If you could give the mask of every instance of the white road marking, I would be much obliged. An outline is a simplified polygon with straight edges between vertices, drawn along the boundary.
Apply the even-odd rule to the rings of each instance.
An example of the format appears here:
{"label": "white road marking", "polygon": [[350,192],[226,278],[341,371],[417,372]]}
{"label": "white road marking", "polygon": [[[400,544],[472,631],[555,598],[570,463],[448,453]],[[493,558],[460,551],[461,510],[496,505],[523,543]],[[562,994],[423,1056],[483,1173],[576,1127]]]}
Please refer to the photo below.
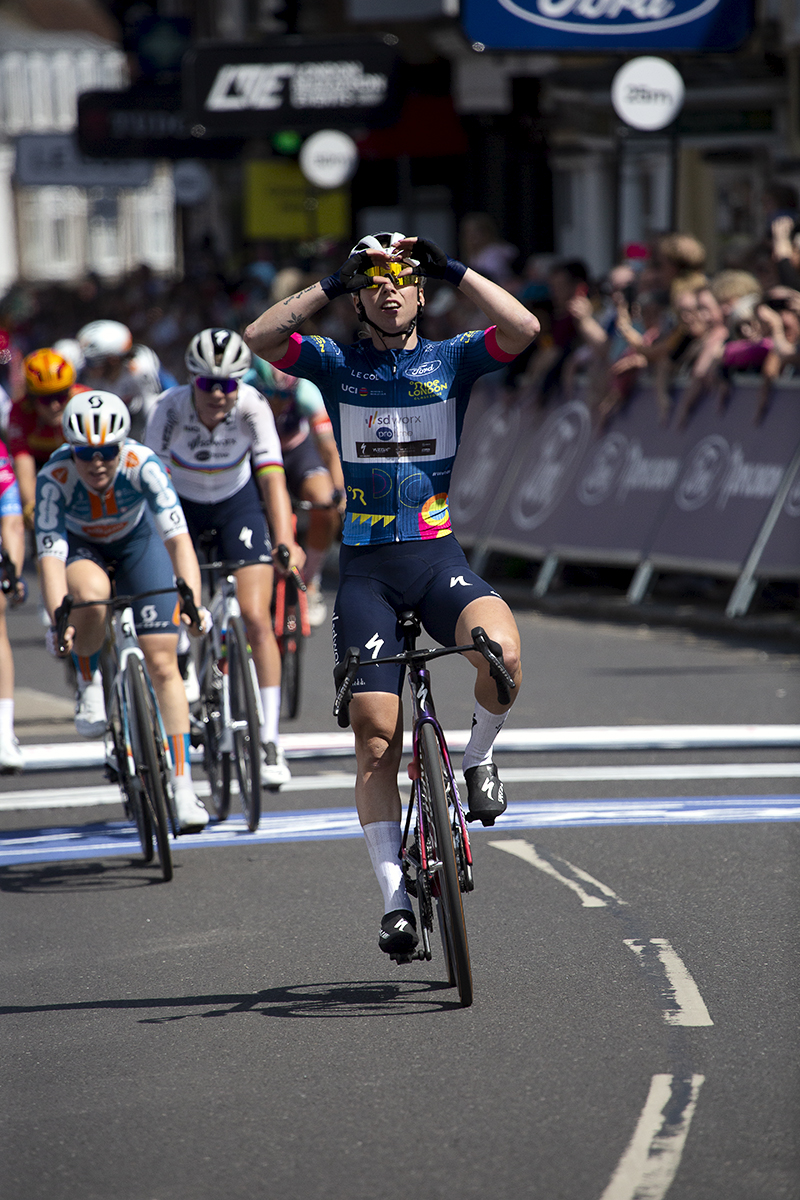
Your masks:
{"label": "white road marking", "polygon": [[667,1074],[659,1074],[652,1077],[649,1093],[632,1138],[600,1200],[663,1200],[677,1171],[704,1077],[696,1073],[684,1081]]}
{"label": "white road marking", "polygon": [[587,893],[577,880],[564,875],[548,860],[540,856],[532,844],[523,840],[490,841],[491,846],[516,856],[527,862],[572,890],[579,898],[583,907],[607,907],[609,900],[621,904],[625,903],[609,888],[585,872],[575,867],[566,860],[559,860],[572,872],[586,883],[603,893],[608,899]]}
{"label": "white road marking", "polygon": [[[542,768],[502,768],[503,783],[608,782],[725,779],[741,779],[800,778],[800,763],[679,764],[660,766],[621,766]],[[17,790],[0,795],[0,809],[63,807],[87,807],[116,801],[120,793],[115,785],[94,787]],[[286,793],[325,790],[353,790],[356,776],[346,772],[326,772],[312,775],[296,775],[280,789]],[[201,797],[210,794],[205,780],[198,778],[196,790]],[[398,785],[406,791],[410,786],[406,773],[398,775]],[[63,769],[77,769],[77,763],[64,764]]]}
{"label": "white road marking", "polygon": [[[701,749],[787,747],[800,747],[800,725],[677,725],[503,729],[494,745],[498,752],[535,752]],[[104,760],[103,741],[22,746],[27,771],[100,766]],[[352,756],[354,752],[353,734],[348,731],[287,734],[282,736],[281,743],[288,759],[325,756]],[[470,730],[447,730],[446,739],[452,753],[463,751],[470,736]],[[403,751],[410,753],[411,735],[406,733]],[[195,748],[192,753],[192,762],[201,762],[201,752]]]}
{"label": "white road marking", "polygon": [[681,959],[668,940],[660,938],[650,938],[648,944],[636,939],[624,939],[625,944],[638,956],[643,965],[647,965],[648,959],[652,960],[653,948],[666,976],[666,982],[662,989],[662,997],[666,1003],[664,1019],[667,1024],[675,1026],[696,1027],[712,1026],[713,1022],[695,981]]}

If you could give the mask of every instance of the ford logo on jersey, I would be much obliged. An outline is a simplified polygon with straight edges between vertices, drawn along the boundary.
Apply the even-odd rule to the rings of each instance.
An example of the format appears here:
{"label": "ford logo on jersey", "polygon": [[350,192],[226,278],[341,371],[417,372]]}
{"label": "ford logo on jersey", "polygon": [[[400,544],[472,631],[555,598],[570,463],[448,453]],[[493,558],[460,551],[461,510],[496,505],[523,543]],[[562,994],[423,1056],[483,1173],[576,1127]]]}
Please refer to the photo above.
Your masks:
{"label": "ford logo on jersey", "polygon": [[412,378],[418,378],[432,373],[441,367],[441,360],[431,360],[410,369],[405,372],[406,376]]}
{"label": "ford logo on jersey", "polygon": [[393,430],[390,428],[384,426],[377,429],[376,436],[379,440],[386,441],[393,439]]}
{"label": "ford logo on jersey", "polygon": [[487,47],[514,47],[563,49],[585,47],[607,50],[630,48],[645,49],[732,49],[745,38],[752,27],[752,4],[747,0],[463,0],[462,18],[469,38],[483,43]]}

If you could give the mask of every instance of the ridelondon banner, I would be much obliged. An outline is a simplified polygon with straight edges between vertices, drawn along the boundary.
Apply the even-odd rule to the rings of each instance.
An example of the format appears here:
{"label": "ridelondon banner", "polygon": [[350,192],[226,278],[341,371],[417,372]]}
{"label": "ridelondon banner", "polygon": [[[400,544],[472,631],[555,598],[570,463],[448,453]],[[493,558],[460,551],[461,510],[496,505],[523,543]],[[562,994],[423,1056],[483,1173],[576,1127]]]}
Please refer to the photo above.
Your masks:
{"label": "ridelondon banner", "polygon": [[[764,419],[756,425],[760,380],[737,382],[722,412],[711,395],[700,404],[684,430],[661,425],[653,391],[645,386],[605,430],[599,431],[588,405],[579,396],[542,411],[524,405],[508,408],[482,400],[459,451],[451,495],[451,514],[455,531],[465,544],[512,552],[535,559],[551,552],[564,559],[635,565],[646,560],[666,568],[695,569],[726,575],[737,574],[757,537],[800,440],[800,386],[776,388]],[[783,575],[800,576],[800,483],[796,483],[787,499],[762,562],[772,561]]]}

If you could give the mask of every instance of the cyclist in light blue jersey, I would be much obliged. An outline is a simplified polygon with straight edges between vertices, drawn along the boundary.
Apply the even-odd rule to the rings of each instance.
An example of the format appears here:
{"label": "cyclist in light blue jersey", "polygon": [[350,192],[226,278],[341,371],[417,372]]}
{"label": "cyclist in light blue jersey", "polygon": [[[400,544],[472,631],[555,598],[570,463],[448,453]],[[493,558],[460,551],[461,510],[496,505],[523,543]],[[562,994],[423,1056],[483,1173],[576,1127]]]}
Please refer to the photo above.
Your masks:
{"label": "cyclist in light blue jersey", "polygon": [[[189,711],[176,653],[180,613],[174,577],[183,577],[191,588],[205,628],[211,617],[201,606],[200,570],[180,503],[167,472],[155,453],[128,437],[130,417],[125,403],[114,394],[91,390],[74,397],[65,408],[62,423],[67,443],[52,454],[37,479],[35,529],[44,604],[51,620],[68,592],[78,601],[102,601],[111,595],[109,572],[113,572],[118,595],[165,589],[164,594],[149,595],[133,605],[135,626],[156,692],[170,746],[177,817],[183,832],[198,832],[208,823],[208,813],[193,791],[189,758]],[[77,668],[76,730],[85,737],[103,734],[106,721],[99,661],[105,634],[106,606],[93,606],[73,611],[65,641]],[[46,639],[49,651],[60,654],[52,627]]]}
{"label": "cyclist in light blue jersey", "polygon": [[[521,679],[518,630],[510,609],[492,588],[471,571],[450,527],[448,488],[472,384],[523,352],[540,330],[536,318],[504,289],[450,257],[429,241],[387,232],[363,237],[337,273],[272,306],[244,332],[251,349],[278,369],[313,381],[321,390],[331,419],[345,477],[347,509],[340,561],[340,584],[333,617],[334,655],[338,663],[349,646],[359,646],[364,659],[395,654],[404,647],[397,616],[404,608],[415,608],[428,632],[445,646],[471,642],[471,629],[480,624],[499,646],[517,686]],[[383,665],[355,680],[350,714],[355,735],[357,763],[356,804],[385,904],[379,944],[386,953],[409,953],[418,937],[399,863],[401,805],[396,781],[402,746],[401,671]],[[463,759],[470,817],[491,825],[507,805],[492,756],[492,746],[510,707],[501,705],[484,659],[470,655],[477,669],[472,733]],[[441,279],[462,290],[486,315],[488,327],[435,343],[419,337],[416,326],[424,305],[424,278]],[[348,292],[369,336],[345,348],[325,337],[299,335],[296,329],[329,301]]]}

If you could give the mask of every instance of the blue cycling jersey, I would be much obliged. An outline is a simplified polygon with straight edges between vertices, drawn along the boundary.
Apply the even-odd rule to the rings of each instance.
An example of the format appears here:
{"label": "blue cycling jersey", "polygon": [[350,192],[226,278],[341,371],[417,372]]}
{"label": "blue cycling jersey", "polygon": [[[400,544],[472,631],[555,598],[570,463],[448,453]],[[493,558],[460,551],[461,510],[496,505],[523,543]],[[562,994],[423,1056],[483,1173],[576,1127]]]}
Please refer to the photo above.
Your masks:
{"label": "blue cycling jersey", "polygon": [[272,365],[290,374],[310,379],[320,388],[331,420],[346,482],[347,510],[343,541],[352,546],[438,538],[451,534],[448,500],[449,483],[471,390],[476,379],[514,359],[497,345],[495,326],[485,331],[471,331],[439,343],[422,339],[410,350],[376,350],[368,339],[344,348],[326,337],[291,335],[289,351]]}

